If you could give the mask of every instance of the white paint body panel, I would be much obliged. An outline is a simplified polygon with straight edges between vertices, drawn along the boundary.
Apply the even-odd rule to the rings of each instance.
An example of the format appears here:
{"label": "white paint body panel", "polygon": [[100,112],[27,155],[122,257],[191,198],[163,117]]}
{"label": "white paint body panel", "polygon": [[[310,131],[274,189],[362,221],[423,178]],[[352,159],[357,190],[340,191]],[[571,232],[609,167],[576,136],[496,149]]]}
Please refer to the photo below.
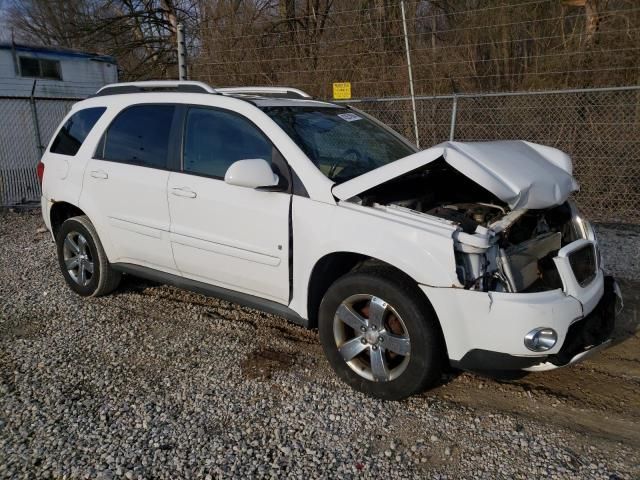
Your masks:
{"label": "white paint body panel", "polygon": [[328,205],[295,195],[293,199],[294,265],[294,292],[290,307],[302,316],[307,318],[307,287],[314,267],[318,261],[327,255],[336,252],[346,252],[363,254],[393,265],[420,283],[450,287],[458,284],[454,266],[454,256],[452,235],[455,229],[452,225],[419,215],[414,219],[404,218],[381,211],[344,202],[337,205]]}
{"label": "white paint body panel", "polygon": [[[273,300],[284,304],[288,303],[289,293],[288,254],[289,250],[289,211],[290,195],[284,193],[263,191],[228,184],[221,180],[180,173],[171,172],[168,185],[171,226],[171,246],[177,267],[182,274],[189,278]],[[195,197],[174,196],[174,189],[187,189],[195,193]]]}
{"label": "white paint body panel", "polygon": [[167,197],[167,184],[169,172],[146,167],[94,159],[90,159],[85,170],[83,194],[80,199],[80,208],[89,214],[99,233],[107,230],[112,244],[109,258],[111,262],[135,263],[148,267],[169,271],[176,271],[169,241],[170,218]]}
{"label": "white paint body panel", "polygon": [[458,289],[429,287],[422,285],[421,287],[431,302],[439,317],[446,341],[449,358],[453,360],[461,360],[469,350],[478,349],[493,351],[521,356],[537,356],[526,348],[523,341],[526,333],[537,327],[550,327],[558,332],[558,341],[555,347],[544,354],[557,353],[563,343],[570,324],[583,316],[582,306],[578,300],[565,294],[560,290],[548,292],[519,294],[515,293],[480,292]]}
{"label": "white paint body panel", "polygon": [[273,172],[269,164],[264,159],[248,159],[236,161],[228,169],[225,175],[224,180],[227,184],[251,188],[273,186],[278,185],[278,176]]}
{"label": "white paint body panel", "polygon": [[540,209],[562,204],[572,192],[578,190],[578,184],[572,176],[572,165],[569,157],[564,153],[554,148],[523,141],[498,141],[494,142],[446,142],[383,166],[341,184],[333,188],[333,194],[340,199],[346,200],[387,181],[434,161],[441,157],[454,168],[489,191],[505,202],[513,209],[525,208],[530,209]]}
{"label": "white paint body panel", "polygon": [[[471,144],[448,142],[404,158],[337,186],[324,176],[296,144],[267,115],[250,103],[223,95],[166,92],[95,97],[76,104],[69,115],[82,108],[105,105],[108,109],[93,129],[74,158],[46,153],[42,206],[46,225],[51,228],[49,213],[52,202],[65,201],[82,209],[94,223],[110,261],[132,263],[278,302],[308,319],[308,284],[316,264],[326,256],[338,252],[351,252],[378,259],[398,268],[414,280],[432,304],[441,323],[450,359],[459,360],[471,349],[483,349],[515,355],[531,355],[522,342],[527,331],[541,326],[554,328],[560,337],[551,354],[559,349],[570,324],[590,312],[603,294],[603,272],[584,288],[567,287],[563,290],[523,294],[478,292],[462,289],[455,270],[454,239],[462,234],[453,222],[399,208],[373,208],[346,201],[367,189],[440,158],[516,208],[541,208],[562,203],[577,186],[571,175],[571,163],[566,155],[552,148],[521,142],[495,142]],[[303,183],[309,197],[229,185],[222,180],[91,159],[102,134],[113,118],[126,106],[145,103],[193,104],[227,109],[250,119],[273,143]],[[108,178],[98,178],[91,172],[104,172]],[[277,100],[297,104],[306,100]],[[564,272],[563,281],[572,272]]]}

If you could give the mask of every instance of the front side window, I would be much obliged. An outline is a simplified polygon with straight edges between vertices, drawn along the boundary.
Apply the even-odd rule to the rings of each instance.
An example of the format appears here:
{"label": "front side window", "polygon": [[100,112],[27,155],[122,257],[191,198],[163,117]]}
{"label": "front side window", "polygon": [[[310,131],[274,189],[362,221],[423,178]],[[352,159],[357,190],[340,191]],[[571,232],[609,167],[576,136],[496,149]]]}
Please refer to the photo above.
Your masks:
{"label": "front side window", "polygon": [[185,172],[223,178],[228,168],[237,160],[261,158],[271,163],[272,157],[272,145],[261,132],[252,123],[236,114],[208,108],[190,108],[187,114],[184,144],[183,167]]}
{"label": "front side window", "polygon": [[168,151],[171,127],[175,109],[174,105],[137,105],[128,108],[119,114],[109,127],[105,135],[102,159],[125,163],[158,168],[167,168]]}
{"label": "front side window", "polygon": [[60,62],[56,60],[44,59],[29,57],[19,57],[20,71],[22,77],[31,77],[47,79],[62,80],[60,65]]}
{"label": "front side window", "polygon": [[385,128],[349,109],[337,107],[270,106],[262,108],[297,144],[326,176],[337,183],[340,183],[414,153],[414,149]]}
{"label": "front side window", "polygon": [[95,124],[105,111],[106,107],[96,107],[84,109],[72,115],[65,123],[54,140],[50,149],[52,153],[74,156],[76,154],[89,133]]}

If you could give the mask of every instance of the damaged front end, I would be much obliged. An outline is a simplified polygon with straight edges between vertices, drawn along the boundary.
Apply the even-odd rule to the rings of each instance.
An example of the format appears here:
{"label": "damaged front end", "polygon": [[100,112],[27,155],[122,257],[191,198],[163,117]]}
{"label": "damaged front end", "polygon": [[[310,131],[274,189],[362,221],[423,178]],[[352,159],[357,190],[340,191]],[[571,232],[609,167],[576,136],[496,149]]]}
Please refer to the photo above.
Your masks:
{"label": "damaged front end", "polygon": [[[462,228],[454,233],[454,242],[457,276],[464,288],[483,291],[512,292],[538,292],[562,288],[571,290],[575,281],[583,287],[594,279],[600,264],[600,256],[593,231],[588,223],[580,216],[576,207],[570,200],[561,205],[546,210],[531,210],[521,209],[494,216],[488,221],[478,223],[472,231]],[[480,209],[487,213],[488,206],[448,205],[437,211],[445,218],[449,217],[447,209],[459,214],[464,208],[466,217],[472,215]],[[569,277],[562,274],[567,270],[573,272]],[[492,214],[500,207],[493,207]]]}
{"label": "damaged front end", "polygon": [[497,142],[466,144],[449,142],[406,158],[335,187],[333,191],[338,198],[383,211],[401,218],[420,217],[450,226],[458,284],[448,288],[420,284],[440,318],[451,362],[466,369],[550,369],[576,362],[605,345],[613,329],[615,310],[621,308],[621,298],[615,280],[604,277],[597,241],[593,230],[569,196],[578,189],[568,157],[558,150],[522,142]]}
{"label": "damaged front end", "polygon": [[599,254],[592,229],[567,197],[579,188],[572,174],[572,164],[567,154],[553,148],[521,141],[468,143],[448,142],[415,154],[334,187],[334,194],[343,200],[356,195],[361,204],[400,213],[409,211],[445,220],[458,227],[453,236],[458,280],[464,289],[488,292],[537,292],[570,287],[561,272],[571,268],[578,283],[584,285],[593,279],[599,266]]}
{"label": "damaged front end", "polygon": [[[465,189],[460,191],[447,189],[449,193],[442,199],[427,200],[424,196],[417,198],[390,198],[375,189],[362,197],[362,204],[395,212],[400,212],[409,210],[445,220],[457,226],[453,235],[456,264],[456,274],[463,289],[488,292],[538,292],[556,289],[571,289],[574,278],[583,287],[593,279],[600,265],[600,257],[595,235],[589,223],[583,219],[574,203],[568,200],[557,206],[545,209],[530,209],[522,208],[511,211],[505,203],[476,187],[467,184]],[[469,195],[477,195],[483,200],[474,202],[469,199]],[[565,277],[561,274],[569,268],[573,274]],[[411,188],[404,188],[402,192],[410,192]],[[454,172],[450,172],[452,177],[458,177]],[[439,180],[444,181],[441,171]]]}

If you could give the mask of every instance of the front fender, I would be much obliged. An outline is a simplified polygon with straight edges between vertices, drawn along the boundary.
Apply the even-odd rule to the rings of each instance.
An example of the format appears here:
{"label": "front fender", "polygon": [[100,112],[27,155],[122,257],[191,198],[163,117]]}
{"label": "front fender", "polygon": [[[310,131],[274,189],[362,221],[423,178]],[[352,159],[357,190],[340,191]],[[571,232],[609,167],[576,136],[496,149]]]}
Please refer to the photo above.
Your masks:
{"label": "front fender", "polygon": [[346,202],[331,205],[296,196],[293,201],[292,219],[293,237],[293,295],[290,307],[302,316],[307,318],[307,289],[314,266],[325,256],[337,252],[354,253],[377,259],[398,268],[419,284],[441,287],[460,286],[456,274],[453,241],[452,236],[457,227],[446,222],[432,221],[423,217],[410,218],[383,211]]}

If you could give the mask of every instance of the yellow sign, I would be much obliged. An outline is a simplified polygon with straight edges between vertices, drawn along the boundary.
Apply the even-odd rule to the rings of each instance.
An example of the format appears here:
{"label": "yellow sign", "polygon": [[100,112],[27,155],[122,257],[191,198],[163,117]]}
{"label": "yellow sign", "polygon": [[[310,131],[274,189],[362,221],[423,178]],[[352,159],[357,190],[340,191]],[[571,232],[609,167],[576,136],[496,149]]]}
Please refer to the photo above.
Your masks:
{"label": "yellow sign", "polygon": [[351,99],[351,86],[350,82],[337,82],[333,84],[333,98],[336,100],[344,100]]}

